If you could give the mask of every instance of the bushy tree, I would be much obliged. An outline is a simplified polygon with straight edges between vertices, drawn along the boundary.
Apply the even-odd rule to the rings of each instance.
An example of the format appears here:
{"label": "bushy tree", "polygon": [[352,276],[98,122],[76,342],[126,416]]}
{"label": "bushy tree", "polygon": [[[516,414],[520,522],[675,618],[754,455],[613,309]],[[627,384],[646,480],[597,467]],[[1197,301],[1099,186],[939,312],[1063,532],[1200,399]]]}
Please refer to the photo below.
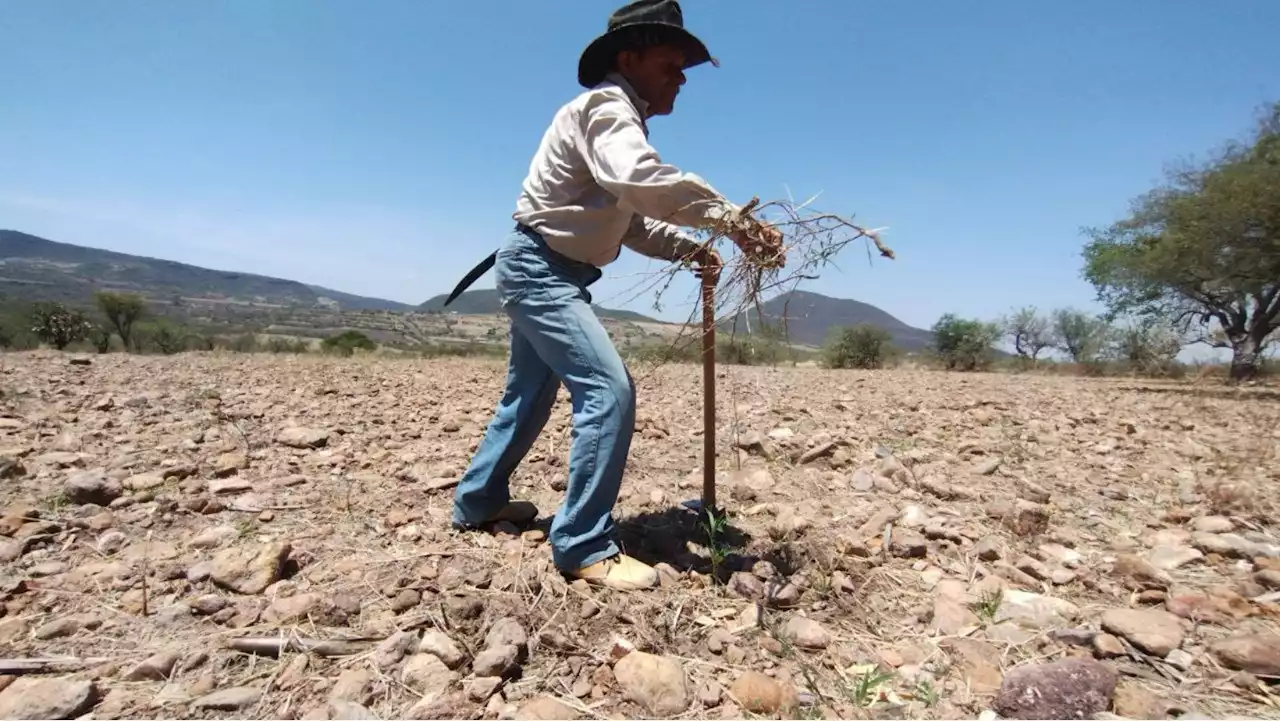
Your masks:
{"label": "bushy tree", "polygon": [[1176,330],[1165,324],[1155,321],[1141,320],[1132,320],[1116,329],[1113,335],[1110,349],[1112,357],[1126,364],[1133,370],[1145,373],[1165,373],[1175,364],[1176,357],[1183,347],[1182,339]]}
{"label": "bushy tree", "polygon": [[1016,310],[1013,314],[1002,319],[1001,324],[1004,334],[1012,340],[1017,355],[1034,362],[1044,350],[1053,346],[1053,339],[1049,319],[1042,315],[1033,307],[1024,307]]}
{"label": "bushy tree", "polygon": [[135,294],[130,294],[102,291],[95,294],[95,300],[112,327],[120,337],[125,348],[129,348],[134,325],[144,314],[145,305],[142,297]]}
{"label": "bushy tree", "polygon": [[322,342],[322,347],[325,351],[349,356],[357,350],[364,350],[369,351],[376,350],[377,346],[369,337],[360,331],[348,330],[340,334],[326,338]]}
{"label": "bushy tree", "polygon": [[1001,331],[998,325],[970,319],[962,319],[951,313],[942,316],[931,329],[934,337],[934,349],[947,368],[958,370],[976,370],[987,366],[991,361],[992,347],[1000,336]]}
{"label": "bushy tree", "polygon": [[88,338],[99,354],[106,354],[110,348],[111,342],[111,330],[95,324],[88,331]]}
{"label": "bushy tree", "polygon": [[85,339],[93,326],[82,312],[55,302],[42,302],[34,305],[32,309],[32,330],[42,341],[54,346],[58,350],[65,349],[68,345]]}
{"label": "bushy tree", "polygon": [[882,367],[891,350],[892,335],[885,329],[867,324],[859,324],[854,326],[833,328],[830,332],[822,352],[823,363],[829,368],[849,368],[874,369]]}
{"label": "bushy tree", "polygon": [[1249,143],[1232,142],[1206,164],[1186,164],[1169,171],[1166,183],[1135,200],[1129,216],[1105,228],[1087,230],[1090,240],[1084,248],[1084,277],[1093,284],[1113,315],[1139,315],[1174,322],[1181,333],[1200,327],[1200,341],[1232,349],[1230,380],[1246,380],[1255,377],[1266,341],[1280,324],[1280,101],[1265,113]]}
{"label": "bushy tree", "polygon": [[1052,324],[1052,334],[1054,345],[1068,355],[1077,363],[1088,363],[1094,361],[1107,347],[1110,340],[1111,327],[1104,319],[1089,315],[1081,311],[1070,308],[1054,310]]}

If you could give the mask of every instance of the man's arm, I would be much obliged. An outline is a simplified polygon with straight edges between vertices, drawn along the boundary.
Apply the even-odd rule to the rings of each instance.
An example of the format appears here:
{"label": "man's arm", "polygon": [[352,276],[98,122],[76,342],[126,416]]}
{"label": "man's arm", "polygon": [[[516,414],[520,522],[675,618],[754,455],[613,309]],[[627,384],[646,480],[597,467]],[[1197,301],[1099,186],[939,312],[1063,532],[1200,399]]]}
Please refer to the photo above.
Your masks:
{"label": "man's arm", "polygon": [[582,123],[585,140],[584,156],[595,180],[623,204],[646,218],[688,227],[708,228],[737,208],[700,177],[662,162],[656,150],[649,144],[638,112],[628,99],[609,93],[598,93],[583,110]]}
{"label": "man's arm", "polygon": [[668,261],[674,261],[692,257],[698,250],[700,246],[698,242],[675,226],[671,224],[638,215],[633,215],[631,222],[621,242],[631,249],[648,257]]}

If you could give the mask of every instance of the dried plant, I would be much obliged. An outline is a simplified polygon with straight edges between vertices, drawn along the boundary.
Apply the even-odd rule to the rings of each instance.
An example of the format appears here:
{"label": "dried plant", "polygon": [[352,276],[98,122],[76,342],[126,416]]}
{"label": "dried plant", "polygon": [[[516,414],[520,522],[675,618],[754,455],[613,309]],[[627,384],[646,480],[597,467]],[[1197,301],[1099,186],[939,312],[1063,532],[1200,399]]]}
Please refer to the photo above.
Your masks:
{"label": "dried plant", "polygon": [[[711,247],[721,254],[724,262],[715,291],[715,324],[743,316],[748,333],[752,333],[751,310],[762,325],[767,325],[762,306],[768,298],[793,290],[801,281],[817,279],[821,270],[834,264],[835,258],[853,242],[870,240],[882,257],[894,259],[895,253],[881,241],[879,234],[884,228],[868,229],[841,215],[813,210],[810,205],[817,196],[799,204],[784,199],[762,203],[756,197],[708,233],[701,247]],[[663,299],[672,282],[688,264],[682,262],[671,264],[657,272],[647,274],[623,295],[630,294],[624,303],[648,292],[655,292],[654,309],[661,312]],[[672,349],[699,341],[687,331],[700,325],[694,314],[692,310],[683,330],[672,343]],[[760,224],[763,220],[782,233],[782,244],[779,249],[761,240]],[[725,255],[725,245],[736,245],[736,252]],[[786,337],[784,311],[781,336]],[[736,237],[746,242],[721,242]],[[732,322],[731,331],[736,332],[737,324]]]}

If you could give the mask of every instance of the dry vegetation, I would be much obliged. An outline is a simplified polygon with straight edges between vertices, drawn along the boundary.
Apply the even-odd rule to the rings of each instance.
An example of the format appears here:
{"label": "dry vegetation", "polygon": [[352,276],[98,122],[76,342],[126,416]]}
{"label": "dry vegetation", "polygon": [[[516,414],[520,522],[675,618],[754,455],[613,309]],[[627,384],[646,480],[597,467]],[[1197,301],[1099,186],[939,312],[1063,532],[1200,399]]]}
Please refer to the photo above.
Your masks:
{"label": "dry vegetation", "polygon": [[[502,361],[195,354],[161,357],[32,352],[3,356],[0,425],[0,581],[1,715],[8,717],[172,718],[973,717],[993,708],[1005,717],[1060,716],[1075,707],[1146,719],[1177,715],[1280,717],[1269,685],[1280,673],[1280,551],[1275,514],[1280,476],[1280,400],[1264,389],[1022,375],[722,367],[719,381],[720,497],[728,518],[710,530],[679,505],[698,494],[702,396],[698,368],[672,365],[647,374],[641,383],[638,429],[617,516],[628,551],[662,566],[662,589],[628,594],[567,584],[550,566],[544,526],[461,535],[448,528],[451,490],[487,422],[505,375]],[[564,401],[512,484],[548,518],[559,502],[569,447],[568,403]]]}

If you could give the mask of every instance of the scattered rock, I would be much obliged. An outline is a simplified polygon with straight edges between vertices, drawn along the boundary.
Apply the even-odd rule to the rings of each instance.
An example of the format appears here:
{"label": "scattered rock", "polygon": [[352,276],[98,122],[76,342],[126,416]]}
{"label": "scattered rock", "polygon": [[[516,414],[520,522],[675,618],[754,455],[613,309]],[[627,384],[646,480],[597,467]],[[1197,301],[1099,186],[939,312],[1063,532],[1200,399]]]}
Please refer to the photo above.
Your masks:
{"label": "scattered rock", "polygon": [[97,700],[97,689],[92,681],[63,678],[42,678],[30,676],[22,676],[11,682],[0,694],[0,719],[74,719],[87,712]]}
{"label": "scattered rock", "polygon": [[526,652],[528,645],[528,635],[523,626],[513,618],[503,618],[494,623],[485,637],[485,646],[489,648],[502,645],[512,645],[522,654]]}
{"label": "scattered rock", "polygon": [[1147,557],[1152,566],[1163,571],[1171,571],[1192,562],[1201,560],[1205,557],[1201,551],[1189,547],[1162,545],[1154,548],[1150,551]]}
{"label": "scattered rock", "polygon": [[1001,667],[1001,653],[996,647],[983,641],[967,638],[954,637],[943,639],[938,646],[951,654],[963,682],[977,694],[994,694],[1000,689],[1003,678]]}
{"label": "scattered rock", "polygon": [[1163,610],[1149,609],[1111,609],[1103,613],[1101,624],[1104,630],[1128,640],[1136,647],[1145,652],[1162,658],[1174,649],[1180,646],[1186,634],[1179,618]]}
{"label": "scattered rock", "polygon": [[494,646],[490,646],[478,654],[473,661],[473,671],[478,676],[490,676],[499,677],[506,676],[515,666],[519,653],[518,648],[510,644],[500,644]]}
{"label": "scattered rock", "polygon": [[1244,671],[1260,676],[1280,676],[1280,635],[1272,634],[1253,634],[1251,635],[1240,635],[1218,641],[1210,645],[1210,652],[1227,668]]}
{"label": "scattered rock", "polygon": [[465,662],[466,656],[456,643],[449,636],[438,630],[433,629],[425,631],[417,646],[417,652],[430,654],[436,656],[450,669],[457,669]]}
{"label": "scattered rock", "polygon": [[614,675],[626,698],[657,717],[667,717],[681,714],[690,706],[691,694],[688,680],[679,661],[638,651],[633,651],[622,657],[614,666]]}
{"label": "scattered rock", "polygon": [[243,594],[260,594],[271,584],[280,579],[284,564],[292,549],[290,543],[279,541],[255,547],[243,546],[225,549],[214,556],[210,579],[218,586]]}
{"label": "scattered rock", "polygon": [[153,655],[138,664],[128,671],[123,677],[125,681],[158,681],[167,679],[180,658],[180,654],[172,651],[165,651]]}
{"label": "scattered rock", "polygon": [[529,701],[520,706],[513,717],[516,721],[572,721],[580,717],[578,711],[556,699],[548,696],[540,696]]}
{"label": "scattered rock", "polygon": [[92,504],[105,507],[122,495],[123,489],[120,482],[109,477],[102,471],[95,470],[74,473],[69,477],[63,487],[63,493],[68,502],[79,505]]}
{"label": "scattered rock", "polygon": [[737,678],[729,689],[729,694],[741,708],[753,713],[764,714],[772,714],[782,711],[787,711],[795,707],[797,700],[794,688],[783,684],[773,678],[755,671],[746,671]]}
{"label": "scattered rock", "polygon": [[329,697],[330,701],[339,700],[360,704],[366,703],[369,692],[369,688],[373,681],[373,675],[365,668],[349,668],[342,671],[330,691]]}
{"label": "scattered rock", "polygon": [[832,640],[831,633],[816,621],[800,616],[792,616],[785,625],[782,631],[782,636],[800,648],[811,649],[822,649],[827,647]]}
{"label": "scattered rock", "polygon": [[1006,673],[993,707],[1003,718],[1018,719],[1087,719],[1109,708],[1118,680],[1116,672],[1105,665],[1091,659],[1075,658],[1050,663],[1018,667]]}
{"label": "scattered rock", "polygon": [[457,674],[446,666],[440,659],[433,655],[425,653],[418,653],[409,657],[402,668],[401,679],[407,686],[425,696],[442,693],[446,691],[457,679]]}
{"label": "scattered rock", "polygon": [[329,431],[303,427],[289,427],[280,431],[276,438],[277,442],[290,447],[302,449],[312,449],[324,447],[329,439]]}
{"label": "scattered rock", "polygon": [[256,705],[262,696],[263,689],[259,687],[234,687],[211,692],[192,701],[192,707],[196,709],[205,709],[219,711],[235,711]]}
{"label": "scattered rock", "polygon": [[1221,516],[1207,516],[1197,518],[1192,521],[1192,526],[1196,531],[1215,534],[1226,533],[1233,531],[1235,527],[1233,522],[1228,518]]}

